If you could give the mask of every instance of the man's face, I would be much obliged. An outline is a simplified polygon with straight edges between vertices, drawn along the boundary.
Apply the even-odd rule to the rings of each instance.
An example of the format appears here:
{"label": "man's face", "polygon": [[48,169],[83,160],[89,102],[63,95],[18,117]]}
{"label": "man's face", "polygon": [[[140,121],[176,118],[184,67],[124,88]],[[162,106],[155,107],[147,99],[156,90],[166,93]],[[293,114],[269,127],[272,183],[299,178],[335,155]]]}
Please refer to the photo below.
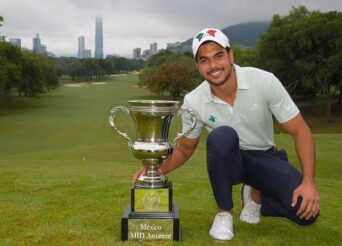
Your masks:
{"label": "man's face", "polygon": [[205,79],[212,85],[217,86],[224,84],[228,81],[232,71],[233,55],[232,51],[229,52],[218,44],[214,42],[209,42],[201,45],[198,51],[196,61],[197,67],[200,73],[203,77]]}

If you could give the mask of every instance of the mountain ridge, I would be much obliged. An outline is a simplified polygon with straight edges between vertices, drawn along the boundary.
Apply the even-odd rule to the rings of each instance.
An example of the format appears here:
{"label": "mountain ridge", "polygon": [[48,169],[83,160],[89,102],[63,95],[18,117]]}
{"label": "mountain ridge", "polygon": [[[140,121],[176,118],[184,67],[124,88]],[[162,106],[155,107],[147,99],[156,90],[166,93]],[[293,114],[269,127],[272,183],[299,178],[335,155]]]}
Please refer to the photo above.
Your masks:
{"label": "mountain ridge", "polygon": [[[255,47],[261,34],[265,33],[268,29],[271,21],[255,21],[251,22],[247,22],[235,24],[221,29],[222,32],[226,34],[229,39],[231,44],[236,44],[247,48],[251,48]],[[192,52],[192,38],[188,39],[188,40],[181,42],[176,45],[172,46],[168,45],[167,49],[174,52]]]}

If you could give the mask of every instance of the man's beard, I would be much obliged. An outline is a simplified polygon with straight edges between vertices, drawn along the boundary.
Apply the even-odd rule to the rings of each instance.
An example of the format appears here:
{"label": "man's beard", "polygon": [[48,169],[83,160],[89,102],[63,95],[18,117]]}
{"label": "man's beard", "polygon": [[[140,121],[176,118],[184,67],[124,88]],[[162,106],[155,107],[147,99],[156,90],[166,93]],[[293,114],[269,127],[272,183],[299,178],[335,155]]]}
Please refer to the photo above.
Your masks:
{"label": "man's beard", "polygon": [[226,83],[229,79],[233,71],[235,71],[234,65],[232,63],[231,65],[231,69],[228,75],[227,75],[223,81],[217,84],[218,83],[214,83],[209,80],[207,80],[209,84],[213,85],[214,86],[220,86]]}

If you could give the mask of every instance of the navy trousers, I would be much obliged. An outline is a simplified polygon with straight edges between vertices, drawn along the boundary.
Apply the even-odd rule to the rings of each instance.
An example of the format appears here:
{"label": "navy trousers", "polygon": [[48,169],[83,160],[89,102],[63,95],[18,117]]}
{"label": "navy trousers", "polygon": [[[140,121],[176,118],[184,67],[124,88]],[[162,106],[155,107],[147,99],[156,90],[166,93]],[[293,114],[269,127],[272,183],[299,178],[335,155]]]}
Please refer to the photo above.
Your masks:
{"label": "navy trousers", "polygon": [[308,225],[313,223],[317,217],[308,220],[299,218],[296,213],[299,208],[301,203],[301,199],[299,199],[295,207],[291,207],[293,191],[300,185],[302,178],[302,174],[288,162],[286,152],[282,151],[275,152],[273,148],[266,151],[254,150],[241,150],[239,147],[239,139],[235,130],[228,126],[223,126],[215,129],[208,135],[207,142],[207,164],[208,172],[214,196],[218,207],[222,209],[229,210],[233,208],[232,191],[232,186],[236,184],[243,183],[250,185],[261,192],[261,214],[265,216],[270,216],[285,217],[300,225]]}

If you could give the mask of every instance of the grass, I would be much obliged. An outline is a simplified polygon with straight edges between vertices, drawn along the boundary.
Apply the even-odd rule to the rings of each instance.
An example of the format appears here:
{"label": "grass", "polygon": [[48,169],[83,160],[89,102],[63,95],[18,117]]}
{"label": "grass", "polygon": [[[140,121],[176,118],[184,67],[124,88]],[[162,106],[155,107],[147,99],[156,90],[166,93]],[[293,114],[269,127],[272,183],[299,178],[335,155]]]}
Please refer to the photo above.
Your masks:
{"label": "grass", "polygon": [[[133,158],[125,140],[113,132],[108,123],[108,115],[112,107],[119,105],[126,105],[126,99],[152,98],[148,91],[136,87],[137,77],[133,75],[123,75],[104,79],[107,84],[76,88],[62,86],[38,99],[19,98],[10,106],[0,106],[0,245],[136,245],[132,243],[124,243],[120,241],[120,220],[125,207],[130,201],[131,176],[141,164]],[[342,211],[342,176],[341,172],[342,156],[341,150],[342,140],[340,122],[342,117],[338,116],[331,125],[324,123],[312,113],[308,112],[309,124],[313,124],[317,146],[317,183],[320,191],[322,211],[319,221],[313,226],[302,228],[282,218],[263,218],[260,224],[256,226],[244,224],[237,219],[240,209],[238,187],[233,191],[236,204],[234,211],[236,236],[231,243],[235,245],[338,245],[342,243],[341,223]],[[205,133],[196,152],[186,165],[168,175],[174,186],[174,203],[180,206],[180,215],[183,239],[181,243],[170,243],[174,245],[223,245],[209,238],[208,231],[216,211],[215,205],[206,171],[205,156]],[[289,150],[290,159],[298,167],[293,145],[289,136],[284,134],[276,134],[277,145]],[[120,115],[119,120],[122,129],[133,129],[132,122],[124,115]],[[177,119],[173,128],[180,127]],[[129,130],[129,134],[134,135],[133,131]]]}

